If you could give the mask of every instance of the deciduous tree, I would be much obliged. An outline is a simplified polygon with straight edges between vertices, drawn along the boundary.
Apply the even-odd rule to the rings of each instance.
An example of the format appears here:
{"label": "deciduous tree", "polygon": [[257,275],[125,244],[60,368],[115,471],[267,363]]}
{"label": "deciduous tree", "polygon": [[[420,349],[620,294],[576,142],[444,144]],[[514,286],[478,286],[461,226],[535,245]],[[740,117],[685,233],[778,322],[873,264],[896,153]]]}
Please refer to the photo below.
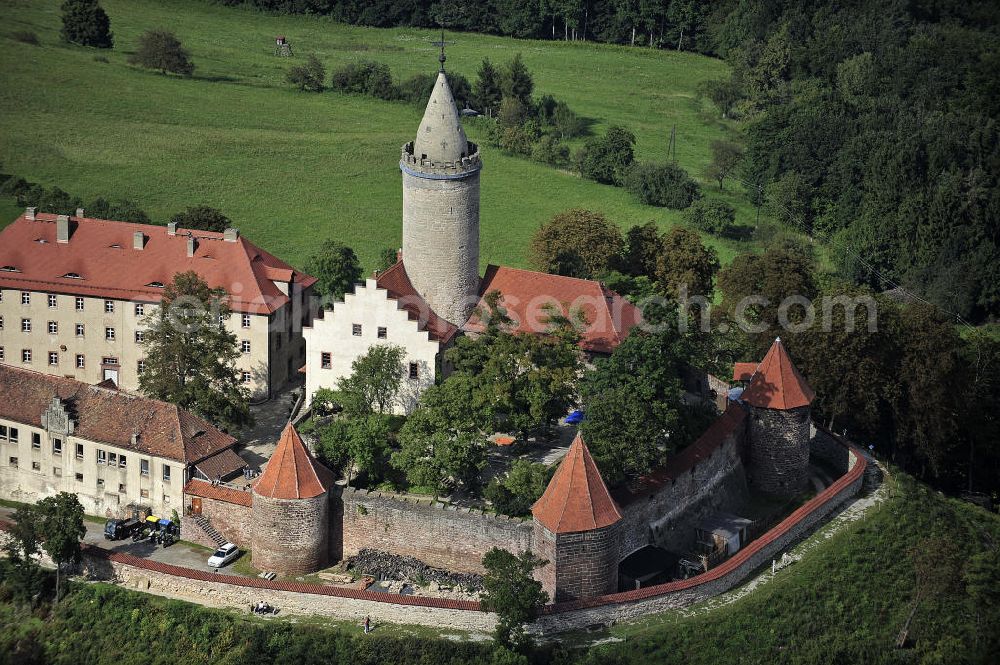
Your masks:
{"label": "deciduous tree", "polygon": [[324,89],[324,83],[326,76],[326,69],[322,63],[315,54],[309,54],[304,64],[292,66],[286,73],[286,80],[303,91],[308,90],[320,92]]}
{"label": "deciduous tree", "polygon": [[389,344],[378,344],[370,347],[366,353],[354,359],[351,374],[338,380],[338,390],[343,398],[345,411],[350,415],[365,415],[370,413],[385,414],[391,413],[396,403],[401,386],[404,370],[403,361],[406,356],[406,350],[401,346]]}
{"label": "deciduous tree", "polygon": [[180,229],[199,230],[221,233],[233,226],[233,222],[218,209],[203,204],[188,207],[183,211],[175,214],[171,217],[170,222],[177,224]]}
{"label": "deciduous tree", "polygon": [[190,77],[196,67],[190,59],[190,54],[173,33],[162,29],[156,30],[148,30],[140,36],[136,51],[128,59],[128,63],[151,69],[159,69],[164,75],[168,72]]}
{"label": "deciduous tree", "polygon": [[533,237],[529,251],[531,262],[537,269],[555,274],[584,278],[597,278],[612,269],[619,261],[623,248],[623,239],[618,227],[606,219],[603,213],[580,209],[572,209],[556,215],[537,230]]}
{"label": "deciduous tree", "polygon": [[75,494],[67,492],[60,492],[54,496],[46,497],[37,502],[34,514],[38,519],[38,533],[42,539],[42,547],[56,564],[56,601],[60,595],[61,570],[64,564],[71,562],[79,562],[81,555],[80,541],[87,533],[83,522],[84,514],[83,508]]}
{"label": "deciduous tree", "polygon": [[328,307],[332,307],[333,302],[343,300],[345,293],[352,292],[356,283],[361,281],[363,271],[360,261],[352,248],[336,240],[327,239],[309,259],[305,268],[306,272],[317,278],[315,292],[326,299]]}
{"label": "deciduous tree", "polygon": [[484,592],[480,600],[485,610],[494,612],[499,616],[494,637],[499,644],[507,646],[521,645],[525,641],[524,625],[534,620],[540,607],[549,601],[548,595],[542,588],[542,584],[533,578],[533,571],[547,563],[526,550],[517,555],[503,549],[493,547],[484,555],[482,563],[486,571],[483,580]]}
{"label": "deciduous tree", "polygon": [[715,248],[704,246],[698,233],[676,226],[663,236],[663,252],[658,259],[656,275],[661,291],[674,298],[682,286],[686,286],[688,295],[710,296],[713,292],[713,279],[720,266]]}

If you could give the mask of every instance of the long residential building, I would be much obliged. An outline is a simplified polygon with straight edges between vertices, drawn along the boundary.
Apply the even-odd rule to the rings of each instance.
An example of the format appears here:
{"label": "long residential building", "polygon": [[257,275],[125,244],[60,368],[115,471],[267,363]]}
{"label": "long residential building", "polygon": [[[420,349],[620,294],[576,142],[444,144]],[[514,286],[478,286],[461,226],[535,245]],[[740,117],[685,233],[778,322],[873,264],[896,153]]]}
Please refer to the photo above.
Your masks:
{"label": "long residential building", "polygon": [[0,364],[0,498],[30,503],[62,491],[75,493],[88,514],[115,517],[128,516],[138,509],[169,517],[173,510],[182,511],[184,484],[191,478],[220,478],[240,471],[245,464],[233,450],[236,440],[200,418],[172,404],[130,394],[105,384],[95,385]]}
{"label": "long residential building", "polygon": [[40,214],[31,208],[0,232],[0,362],[94,384],[109,379],[125,390],[135,390],[145,361],[143,348],[144,318],[158,307],[164,288],[178,272],[195,271],[212,287],[226,290],[231,315],[222,323],[236,335],[242,354],[237,364],[243,380],[257,399],[267,398],[295,376],[306,355],[301,326],[310,323],[309,303],[315,278],[306,275],[242,238],[236,228],[220,233],[177,228],[175,224],[160,226],[87,218],[81,208],[75,216]]}

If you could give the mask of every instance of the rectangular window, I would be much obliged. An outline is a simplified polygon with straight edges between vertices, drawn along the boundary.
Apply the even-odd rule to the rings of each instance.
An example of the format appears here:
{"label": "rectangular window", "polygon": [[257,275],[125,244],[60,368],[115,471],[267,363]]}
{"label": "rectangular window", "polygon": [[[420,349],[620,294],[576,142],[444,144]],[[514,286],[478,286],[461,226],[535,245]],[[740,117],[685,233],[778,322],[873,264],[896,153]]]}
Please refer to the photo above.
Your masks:
{"label": "rectangular window", "polygon": [[136,331],[135,332],[135,342],[138,343],[142,343],[144,340],[144,331],[138,330]]}
{"label": "rectangular window", "polygon": [[252,376],[251,378],[251,373],[248,371],[243,371],[241,374],[241,379],[243,384],[248,384],[251,382]]}
{"label": "rectangular window", "polygon": [[75,473],[75,478],[77,482],[82,482],[84,481],[84,477],[82,473]]}
{"label": "rectangular window", "polygon": [[103,365],[108,365],[115,366],[119,365],[118,358],[114,357],[105,357],[101,359]]}
{"label": "rectangular window", "polygon": [[138,360],[137,363],[137,374],[142,374],[145,370],[145,361],[143,360]]}
{"label": "rectangular window", "polygon": [[102,488],[105,486],[105,482],[103,478],[98,478],[96,482],[96,484],[98,488]]}
{"label": "rectangular window", "polygon": [[4,316],[0,315],[0,330],[3,330],[4,324],[3,326],[4,321],[3,317]]}
{"label": "rectangular window", "polygon": [[113,467],[117,466],[117,457],[116,453],[108,453],[108,465]]}
{"label": "rectangular window", "polygon": [[362,325],[360,324],[352,324],[352,332],[353,336],[362,336]]}
{"label": "rectangular window", "polygon": [[386,339],[387,337],[387,328],[385,327],[378,327],[377,330],[377,338],[380,339]]}
{"label": "rectangular window", "polygon": [[414,362],[409,362],[409,379],[419,379],[419,368],[418,363]]}
{"label": "rectangular window", "polygon": [[84,311],[84,298],[80,297],[75,297],[75,311]]}
{"label": "rectangular window", "polygon": [[84,445],[81,443],[76,443],[76,459],[82,460],[84,457]]}
{"label": "rectangular window", "polygon": [[149,476],[149,461],[144,459],[140,461],[140,474],[143,476]]}
{"label": "rectangular window", "polygon": [[18,467],[18,458],[14,456],[10,456],[12,457],[9,457],[9,462],[10,466],[14,467]]}
{"label": "rectangular window", "polygon": [[61,467],[53,467],[53,475],[56,477],[61,477],[62,475],[62,471]]}
{"label": "rectangular window", "polygon": [[49,308],[57,308],[57,296],[54,294],[47,294],[47,303]]}
{"label": "rectangular window", "polygon": [[18,429],[14,427],[9,427],[9,439],[10,443],[18,443],[19,433]]}
{"label": "rectangular window", "polygon": [[40,462],[34,461],[32,463],[32,470],[37,472],[41,472],[41,467]]}
{"label": "rectangular window", "polygon": [[332,358],[330,352],[321,352],[321,369],[331,369],[332,365]]}
{"label": "rectangular window", "polygon": [[134,304],[134,310],[135,316],[144,316],[144,305],[140,303]]}
{"label": "rectangular window", "polygon": [[51,366],[57,366],[59,363],[59,356],[57,352],[48,352],[48,364]]}
{"label": "rectangular window", "polygon": [[102,449],[97,449],[96,454],[96,458],[97,464],[102,465],[107,464],[107,452]]}
{"label": "rectangular window", "polygon": [[48,333],[53,335],[58,334],[58,323],[54,321],[49,321],[47,324]]}
{"label": "rectangular window", "polygon": [[78,337],[85,337],[85,325],[78,322],[75,326],[75,335]]}
{"label": "rectangular window", "polygon": [[125,493],[126,491],[126,486],[124,483],[120,483],[118,487],[118,492],[121,493]]}
{"label": "rectangular window", "polygon": [[31,319],[24,318],[26,319],[22,319],[22,332],[30,333],[32,329]]}
{"label": "rectangular window", "polygon": [[251,328],[251,316],[248,314],[243,314],[241,318],[242,320],[242,328]]}
{"label": "rectangular window", "polygon": [[242,353],[247,354],[251,353],[250,352],[250,341],[246,340],[242,340],[241,343],[241,347]]}
{"label": "rectangular window", "polygon": [[119,468],[126,468],[126,456],[124,455],[119,455],[118,464]]}
{"label": "rectangular window", "polygon": [[63,443],[61,439],[55,438],[52,442],[52,451],[54,455],[61,456],[63,448],[62,443]]}
{"label": "rectangular window", "polygon": [[5,359],[5,354],[4,347],[0,345],[0,362],[3,362]]}
{"label": "rectangular window", "polygon": [[140,489],[140,497],[143,498],[148,498],[149,496],[149,490],[147,489]]}
{"label": "rectangular window", "polygon": [[106,341],[115,341],[116,337],[115,329],[111,327],[106,327],[105,331],[106,333]]}
{"label": "rectangular window", "polygon": [[81,369],[85,368],[85,356],[81,354],[76,354],[76,367]]}
{"label": "rectangular window", "polygon": [[29,349],[22,349],[22,362],[31,364],[32,360],[32,351]]}
{"label": "rectangular window", "polygon": [[30,292],[23,291],[21,294],[21,299],[22,305],[30,305],[31,300],[31,296]]}
{"label": "rectangular window", "polygon": [[170,482],[171,478],[171,468],[169,465],[163,464],[163,482]]}
{"label": "rectangular window", "polygon": [[39,433],[34,432],[31,434],[32,438],[32,449],[40,449],[41,445],[41,437]]}
{"label": "rectangular window", "polygon": [[104,308],[106,313],[114,313],[115,309],[115,304],[113,300],[104,300]]}
{"label": "rectangular window", "polygon": [[0,425],[0,440],[2,440],[6,441],[7,437],[7,427],[4,425]]}

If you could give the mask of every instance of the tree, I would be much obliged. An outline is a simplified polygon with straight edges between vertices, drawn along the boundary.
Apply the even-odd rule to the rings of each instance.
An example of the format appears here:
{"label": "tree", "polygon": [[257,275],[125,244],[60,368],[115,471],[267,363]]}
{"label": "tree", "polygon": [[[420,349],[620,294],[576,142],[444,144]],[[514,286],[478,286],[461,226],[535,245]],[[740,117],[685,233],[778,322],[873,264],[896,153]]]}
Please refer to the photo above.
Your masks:
{"label": "tree", "polygon": [[685,211],[685,220],[696,229],[719,236],[725,236],[731,232],[735,221],[735,209],[726,202],[716,199],[698,199]]}
{"label": "tree", "polygon": [[36,503],[35,514],[38,519],[38,531],[43,541],[41,546],[56,564],[56,601],[60,595],[60,572],[63,565],[69,562],[79,562],[81,555],[80,541],[87,533],[83,522],[84,514],[83,508],[75,494],[66,492],[60,492],[56,495],[42,499]]}
{"label": "tree", "polygon": [[580,173],[585,177],[606,184],[623,185],[634,160],[634,147],[636,140],[632,132],[622,126],[613,126],[608,128],[604,136],[591,138],[586,144],[580,158]]}
{"label": "tree", "polygon": [[342,469],[348,483],[352,482],[355,472],[368,474],[368,485],[374,484],[376,474],[381,470],[390,449],[391,429],[388,416],[380,414],[369,414],[354,417],[340,418],[332,421],[319,431],[318,455],[323,462],[332,468]]}
{"label": "tree", "polygon": [[151,69],[159,69],[163,75],[169,72],[189,76],[193,73],[195,66],[190,59],[190,54],[173,33],[162,29],[145,31],[140,37],[136,52],[129,56],[128,63]]}
{"label": "tree", "polygon": [[591,279],[599,277],[616,265],[622,253],[623,239],[618,227],[606,219],[603,213],[581,209],[572,209],[555,215],[551,220],[540,226],[533,236],[529,251],[530,261],[537,269],[554,274]]}
{"label": "tree", "polygon": [[523,459],[514,460],[505,476],[494,478],[486,488],[484,495],[492,504],[494,509],[499,513],[517,517],[528,515],[532,506],[543,494],[551,475],[548,468],[543,464],[534,463]]}
{"label": "tree", "polygon": [[253,422],[248,403],[250,395],[244,386],[235,364],[241,354],[235,335],[224,328],[220,321],[230,317],[225,291],[220,288],[213,289],[194,271],[176,274],[164,290],[160,307],[146,316],[142,323],[146,329],[142,346],[145,356],[145,367],[139,378],[140,391],[154,398],[167,401],[189,410],[227,430],[235,430]]}
{"label": "tree", "polygon": [[483,59],[477,74],[477,78],[472,93],[475,102],[484,114],[491,115],[491,111],[497,108],[503,95],[501,81],[502,75],[488,59]]}
{"label": "tree", "polygon": [[508,65],[503,74],[501,81],[501,88],[502,96],[518,99],[525,107],[530,108],[532,104],[532,94],[534,87],[532,76],[523,61],[522,57],[519,52]]}
{"label": "tree", "polygon": [[389,344],[378,344],[370,347],[366,353],[356,358],[352,363],[352,371],[350,375],[339,380],[338,389],[344,398],[344,409],[350,415],[359,416],[371,413],[384,414],[391,413],[396,403],[400,389],[404,370],[403,361],[406,356],[406,350],[401,346]]}
{"label": "tree", "polygon": [[233,226],[233,222],[218,209],[205,205],[188,206],[183,212],[179,212],[170,217],[170,222],[177,224],[178,228],[216,232],[221,233]]}
{"label": "tree", "polygon": [[505,646],[522,645],[525,639],[524,624],[534,620],[540,607],[549,601],[548,595],[542,588],[542,584],[533,578],[533,571],[547,563],[527,550],[516,555],[504,549],[492,548],[483,557],[482,564],[486,571],[483,580],[484,591],[481,597],[482,608],[498,615],[495,638],[498,643]]}
{"label": "tree", "polygon": [[573,111],[570,108],[565,102],[560,101],[555,104],[552,115],[551,123],[562,139],[574,138],[583,135],[586,130],[586,122]]}
{"label": "tree", "polygon": [[532,149],[531,155],[534,160],[546,164],[559,168],[567,166],[569,162],[569,148],[554,136],[550,134],[541,137],[540,141],[537,142]]}
{"label": "tree", "polygon": [[656,276],[662,292],[672,296],[678,293],[681,286],[686,286],[688,294],[710,297],[713,292],[713,279],[720,265],[715,248],[704,246],[698,233],[676,226],[663,237],[663,252],[658,259]]}
{"label": "tree", "polygon": [[41,539],[38,510],[35,505],[25,504],[18,507],[12,515],[12,522],[7,529],[3,546],[3,550],[12,566],[10,577],[15,594],[20,600],[30,601],[40,592],[43,579],[38,566],[33,558],[41,552]]}
{"label": "tree", "polygon": [[101,48],[113,48],[113,35],[110,30],[110,19],[97,0],[66,0],[62,5],[62,23],[61,36],[64,41],[80,45]]}
{"label": "tree", "polygon": [[706,171],[706,177],[717,180],[721,191],[723,190],[724,180],[734,172],[742,160],[743,150],[741,146],[735,142],[723,140],[714,140],[711,145],[712,153],[712,161]]}
{"label": "tree", "polygon": [[304,64],[292,66],[286,73],[286,80],[290,83],[297,86],[300,91],[308,90],[319,92],[323,91],[326,74],[326,70],[324,66],[315,54],[309,54]]}
{"label": "tree", "polygon": [[113,220],[127,221],[150,225],[151,221],[146,212],[140,208],[136,202],[130,199],[122,199],[108,200],[102,197],[98,197],[85,207],[86,213],[90,217]]}
{"label": "tree", "polygon": [[331,87],[336,90],[349,93],[366,95],[387,100],[393,99],[397,92],[392,80],[390,68],[386,64],[374,61],[365,60],[358,62],[349,62],[339,69],[334,71],[331,78]]}
{"label": "tree", "polygon": [[695,200],[701,196],[697,185],[681,167],[668,163],[643,163],[634,165],[629,169],[624,180],[625,186],[644,204],[675,209],[682,209],[688,207]]}
{"label": "tree", "polygon": [[651,279],[655,279],[657,262],[663,250],[663,241],[656,222],[651,221],[644,224],[630,227],[626,234],[623,269],[633,276],[645,276]]}
{"label": "tree", "polygon": [[360,261],[352,248],[334,239],[327,239],[311,257],[306,264],[306,272],[317,278],[316,293],[326,298],[328,307],[332,307],[333,302],[343,300],[345,293],[353,291],[355,284],[361,281],[363,271]]}

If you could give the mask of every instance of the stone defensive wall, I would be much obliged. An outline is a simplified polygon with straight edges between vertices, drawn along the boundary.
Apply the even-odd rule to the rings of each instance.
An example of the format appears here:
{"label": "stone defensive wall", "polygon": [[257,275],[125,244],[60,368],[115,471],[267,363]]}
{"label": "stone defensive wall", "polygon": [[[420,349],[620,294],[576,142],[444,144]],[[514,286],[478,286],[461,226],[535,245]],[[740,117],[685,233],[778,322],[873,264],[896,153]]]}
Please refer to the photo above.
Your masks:
{"label": "stone defensive wall", "polygon": [[692,444],[673,457],[667,465],[629,485],[611,492],[622,509],[624,519],[620,529],[619,561],[648,544],[654,544],[672,551],[687,551],[692,543],[695,523],[715,512],[729,510],[734,512],[747,499],[747,486],[741,457],[745,434],[747,411],[733,404]]}
{"label": "stone defensive wall", "polygon": [[531,520],[522,520],[442,503],[429,499],[421,499],[400,495],[343,487],[340,498],[343,506],[342,529],[342,558],[354,556],[362,548],[376,549],[416,558],[431,566],[458,572],[482,573],[481,559],[490,548],[499,547],[515,552],[531,549],[533,528]]}

